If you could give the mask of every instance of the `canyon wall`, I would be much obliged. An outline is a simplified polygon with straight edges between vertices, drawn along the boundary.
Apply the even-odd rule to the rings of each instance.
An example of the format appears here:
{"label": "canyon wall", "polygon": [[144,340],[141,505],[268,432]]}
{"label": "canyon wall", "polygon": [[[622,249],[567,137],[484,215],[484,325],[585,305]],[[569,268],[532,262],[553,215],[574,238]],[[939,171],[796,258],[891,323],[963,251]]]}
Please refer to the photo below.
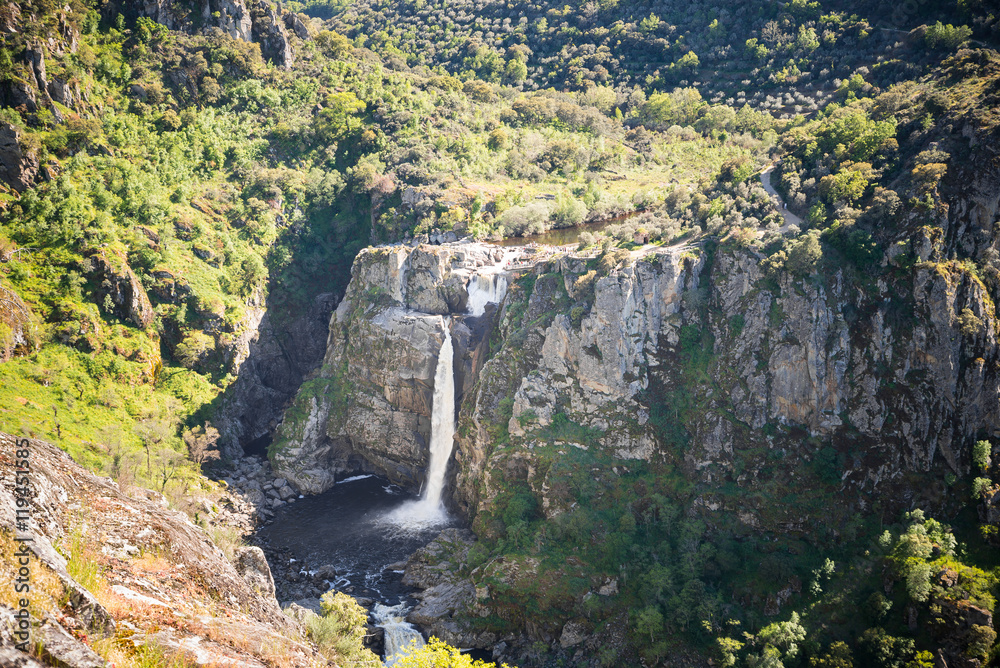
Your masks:
{"label": "canyon wall", "polygon": [[[499,249],[473,244],[368,249],[357,258],[349,291],[333,317],[322,371],[306,382],[281,428],[273,456],[276,468],[306,493],[322,491],[341,473],[357,470],[376,471],[416,490],[426,467],[434,367],[443,332],[442,314],[452,314],[459,353],[459,428],[453,473],[453,499],[472,518],[512,479],[524,480],[540,497],[547,515],[559,514],[564,503],[532,452],[545,441],[596,449],[620,461],[673,462],[698,486],[701,513],[735,511],[748,525],[778,529],[806,522],[805,513],[764,496],[732,508],[716,488],[725,481],[749,489],[794,483],[793,475],[817,475],[845,495],[844,515],[887,499],[902,505],[943,496],[945,473],[967,473],[972,441],[993,433],[998,420],[998,357],[995,310],[984,284],[961,264],[944,260],[933,234],[927,232],[892,248],[879,278],[860,283],[856,272],[766,272],[757,251],[726,244],[605,253],[599,257],[573,253],[517,260],[525,267],[497,308],[478,318],[465,314],[470,276],[502,257]],[[933,482],[907,486],[908,474],[934,470]],[[768,463],[778,456],[796,464],[777,468]]]}

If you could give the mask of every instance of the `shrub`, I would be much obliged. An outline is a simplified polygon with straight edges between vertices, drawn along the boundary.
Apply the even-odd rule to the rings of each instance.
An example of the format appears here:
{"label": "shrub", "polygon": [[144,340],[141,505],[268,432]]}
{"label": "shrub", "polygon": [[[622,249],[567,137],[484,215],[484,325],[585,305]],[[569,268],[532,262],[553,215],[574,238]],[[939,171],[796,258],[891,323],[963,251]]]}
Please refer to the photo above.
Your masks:
{"label": "shrub", "polygon": [[210,336],[201,331],[193,331],[186,335],[181,343],[176,347],[175,354],[179,362],[187,368],[192,369],[202,362],[209,354],[215,350],[215,340]]}
{"label": "shrub", "polygon": [[[423,647],[416,647],[416,640],[411,641],[411,645],[397,656],[393,664],[396,668],[496,668],[496,664],[473,659],[459,649],[451,646],[433,636]],[[505,663],[503,668],[507,668]]]}
{"label": "shrub", "polygon": [[989,441],[985,440],[981,440],[974,443],[972,454],[972,461],[974,466],[979,470],[984,471],[988,469],[991,463],[991,445]]}
{"label": "shrub", "polygon": [[523,236],[542,233],[546,230],[549,213],[548,207],[542,203],[533,203],[525,206],[512,207],[504,212],[499,221],[504,236]]}
{"label": "shrub", "polygon": [[986,494],[992,486],[992,481],[988,478],[978,477],[973,480],[972,487],[972,498],[975,500],[979,500],[985,497]]}
{"label": "shrub", "polygon": [[377,657],[362,645],[366,633],[367,613],[354,598],[341,592],[329,591],[321,599],[323,615],[310,617],[306,627],[310,635],[323,654],[333,661],[342,665],[381,665]]}

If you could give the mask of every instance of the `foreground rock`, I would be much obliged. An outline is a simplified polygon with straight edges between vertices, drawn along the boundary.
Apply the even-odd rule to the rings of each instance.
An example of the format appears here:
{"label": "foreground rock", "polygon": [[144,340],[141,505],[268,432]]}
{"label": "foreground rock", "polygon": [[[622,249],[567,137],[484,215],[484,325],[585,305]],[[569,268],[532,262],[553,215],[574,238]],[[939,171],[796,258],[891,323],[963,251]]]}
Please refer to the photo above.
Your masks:
{"label": "foreground rock", "polygon": [[[237,553],[239,568],[235,567],[212,541],[182,513],[167,509],[161,496],[136,489],[128,495],[110,480],[93,476],[52,445],[36,440],[18,443],[11,435],[0,434],[0,469],[3,491],[0,501],[0,541],[13,550],[15,536],[32,535],[33,639],[42,643],[42,655],[49,664],[77,668],[106,665],[89,645],[112,633],[119,639],[115,651],[133,655],[142,645],[155,645],[168,657],[199,664],[259,666],[270,665],[309,666],[326,663],[304,639],[301,627],[282,613],[273,595],[273,582],[266,562],[258,548],[245,548]],[[15,460],[23,460],[23,449],[28,449],[31,524],[18,526],[15,499]],[[27,656],[17,652],[7,624],[0,623],[2,665],[32,665]],[[0,603],[0,617],[10,618],[16,611]],[[86,588],[71,573],[88,573]],[[11,569],[12,560],[3,560],[1,568]],[[102,652],[111,651],[112,645],[102,645]]]}

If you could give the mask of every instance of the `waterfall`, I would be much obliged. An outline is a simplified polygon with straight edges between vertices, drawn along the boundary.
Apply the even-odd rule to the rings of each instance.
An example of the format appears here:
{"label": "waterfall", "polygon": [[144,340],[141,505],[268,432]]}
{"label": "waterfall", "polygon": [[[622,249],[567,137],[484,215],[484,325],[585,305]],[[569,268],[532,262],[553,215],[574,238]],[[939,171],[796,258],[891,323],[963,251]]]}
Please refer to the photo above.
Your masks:
{"label": "waterfall", "polygon": [[396,656],[404,651],[414,641],[417,648],[421,647],[426,643],[419,631],[405,620],[405,614],[409,610],[403,603],[393,606],[387,606],[377,602],[372,611],[377,626],[384,629],[384,652],[385,664],[390,667],[395,664]]}
{"label": "waterfall", "polygon": [[520,251],[511,251],[505,250],[499,262],[495,265],[484,267],[470,277],[467,287],[468,296],[467,309],[471,315],[478,317],[483,315],[487,304],[491,303],[499,304],[506,294],[508,284],[506,271],[507,265],[520,255]]}
{"label": "waterfall", "polygon": [[477,273],[471,277],[468,286],[468,312],[474,316],[482,316],[488,303],[498,304],[506,294],[507,286],[507,279],[503,274],[495,273]]}
{"label": "waterfall", "polygon": [[432,408],[431,432],[428,474],[420,500],[404,504],[386,516],[393,523],[401,526],[418,528],[446,522],[448,518],[442,502],[442,495],[447,467],[453,446],[455,429],[455,396],[453,358],[453,346],[449,320],[443,316],[444,340],[440,350],[436,367]]}
{"label": "waterfall", "polygon": [[444,340],[440,350],[435,375],[435,382],[432,409],[431,436],[428,475],[423,494],[419,502],[429,513],[443,510],[441,500],[447,466],[452,452],[455,429],[455,398],[453,356],[453,346],[449,321],[442,316],[444,328]]}

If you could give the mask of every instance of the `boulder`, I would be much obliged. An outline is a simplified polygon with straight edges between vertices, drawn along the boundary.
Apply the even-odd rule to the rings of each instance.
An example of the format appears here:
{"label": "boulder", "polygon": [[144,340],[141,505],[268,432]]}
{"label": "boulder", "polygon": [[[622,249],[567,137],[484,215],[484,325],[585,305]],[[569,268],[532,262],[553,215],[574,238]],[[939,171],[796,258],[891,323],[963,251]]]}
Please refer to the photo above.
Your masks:
{"label": "boulder", "polygon": [[294,32],[299,39],[306,40],[311,36],[307,25],[303,20],[301,16],[295,13],[289,12],[284,15],[286,27]]}
{"label": "boulder", "polygon": [[235,549],[233,564],[238,572],[253,590],[268,598],[274,598],[275,592],[274,581],[267,560],[261,548],[254,546],[246,546]]}
{"label": "boulder", "polygon": [[91,275],[98,284],[97,288],[98,304],[105,304],[105,298],[109,298],[115,316],[128,321],[140,328],[146,328],[152,323],[155,314],[145,290],[128,264],[124,253],[101,249],[90,255]]}
{"label": "boulder", "polygon": [[39,161],[36,153],[21,146],[19,129],[7,122],[0,120],[0,179],[19,192],[23,192],[32,186],[39,169]]}

